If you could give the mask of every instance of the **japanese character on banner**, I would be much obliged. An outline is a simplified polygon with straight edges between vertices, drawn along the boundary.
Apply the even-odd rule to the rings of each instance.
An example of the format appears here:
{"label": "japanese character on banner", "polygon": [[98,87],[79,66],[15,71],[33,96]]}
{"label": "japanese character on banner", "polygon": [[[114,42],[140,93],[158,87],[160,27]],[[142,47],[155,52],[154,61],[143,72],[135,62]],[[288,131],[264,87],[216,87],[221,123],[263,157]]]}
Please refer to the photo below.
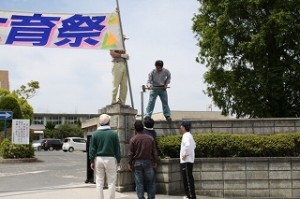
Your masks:
{"label": "japanese character on banner", "polygon": [[9,45],[36,46],[63,48],[78,48],[101,49],[123,49],[123,46],[119,20],[116,13],[100,14],[87,15],[77,14],[72,15],[68,14],[51,14],[29,13],[21,13],[0,11],[0,44]]}

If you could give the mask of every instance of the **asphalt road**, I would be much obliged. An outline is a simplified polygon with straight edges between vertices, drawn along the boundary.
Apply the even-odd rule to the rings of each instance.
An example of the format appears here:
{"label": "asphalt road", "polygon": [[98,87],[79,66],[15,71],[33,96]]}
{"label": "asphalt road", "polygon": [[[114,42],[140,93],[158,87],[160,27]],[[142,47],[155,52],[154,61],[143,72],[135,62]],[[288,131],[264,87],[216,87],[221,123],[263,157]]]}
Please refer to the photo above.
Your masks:
{"label": "asphalt road", "polygon": [[53,187],[62,186],[69,186],[81,184],[85,182],[86,178],[86,152],[75,152],[51,151],[36,151],[35,156],[38,160],[37,162],[27,163],[0,164],[0,193],[22,191],[32,191],[41,189],[45,189]]}

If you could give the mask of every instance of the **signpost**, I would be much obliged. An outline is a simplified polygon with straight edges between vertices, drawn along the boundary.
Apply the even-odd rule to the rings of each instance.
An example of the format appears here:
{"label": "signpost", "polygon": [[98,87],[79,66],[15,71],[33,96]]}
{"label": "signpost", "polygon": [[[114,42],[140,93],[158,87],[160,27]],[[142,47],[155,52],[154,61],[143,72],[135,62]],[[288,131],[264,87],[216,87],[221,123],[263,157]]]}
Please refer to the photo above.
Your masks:
{"label": "signpost", "polygon": [[13,112],[11,111],[0,111],[0,120],[4,120],[4,129],[3,127],[4,133],[3,138],[6,138],[6,121],[8,120],[12,120],[13,118]]}
{"label": "signpost", "polygon": [[29,144],[29,138],[30,120],[26,119],[13,119],[12,126],[12,143],[15,144]]}
{"label": "signpost", "polygon": [[12,111],[0,111],[0,120],[11,120],[13,115]]}

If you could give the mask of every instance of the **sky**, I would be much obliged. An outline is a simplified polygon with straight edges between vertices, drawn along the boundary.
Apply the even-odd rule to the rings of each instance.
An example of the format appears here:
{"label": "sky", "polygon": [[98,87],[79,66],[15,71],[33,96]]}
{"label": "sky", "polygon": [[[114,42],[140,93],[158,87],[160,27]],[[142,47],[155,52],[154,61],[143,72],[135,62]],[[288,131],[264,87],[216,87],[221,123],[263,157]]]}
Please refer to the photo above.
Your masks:
{"label": "sky", "polygon": [[[142,103],[141,99],[142,93],[142,85],[147,83],[148,74],[154,67],[154,62],[159,59],[164,60],[164,67],[170,70],[172,75],[170,87],[168,90],[169,104],[171,111],[207,111],[212,100],[203,92],[206,88],[203,77],[206,70],[205,66],[198,63],[195,60],[200,50],[197,44],[197,40],[192,30],[192,19],[200,6],[198,0],[119,0],[120,11],[123,33],[129,38],[124,45],[130,57],[128,65],[132,96],[134,108],[138,110],[138,114],[141,114]],[[0,45],[0,70],[9,70],[10,90],[14,90],[32,80],[40,82],[40,88],[37,94],[27,102],[33,107],[35,113],[82,113],[87,114],[98,113],[99,109],[103,108],[111,103],[112,79],[111,69],[112,67],[111,58],[108,50],[74,49]],[[91,13],[110,13],[116,11],[116,1],[111,0],[0,0],[0,10],[52,13],[86,14]],[[161,102],[158,97],[154,112],[162,112]],[[148,102],[149,91],[143,93],[144,99],[144,111]],[[131,105],[131,97],[129,91],[126,104]],[[218,109],[213,106],[213,110]]]}

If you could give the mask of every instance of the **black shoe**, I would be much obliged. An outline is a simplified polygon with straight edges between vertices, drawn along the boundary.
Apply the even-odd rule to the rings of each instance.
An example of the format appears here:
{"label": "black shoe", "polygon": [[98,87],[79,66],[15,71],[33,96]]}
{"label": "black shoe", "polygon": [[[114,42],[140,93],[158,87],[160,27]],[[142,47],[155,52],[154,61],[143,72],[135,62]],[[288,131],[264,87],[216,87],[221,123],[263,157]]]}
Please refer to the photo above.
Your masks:
{"label": "black shoe", "polygon": [[167,116],[165,117],[168,122],[172,121],[171,117],[169,116]]}

